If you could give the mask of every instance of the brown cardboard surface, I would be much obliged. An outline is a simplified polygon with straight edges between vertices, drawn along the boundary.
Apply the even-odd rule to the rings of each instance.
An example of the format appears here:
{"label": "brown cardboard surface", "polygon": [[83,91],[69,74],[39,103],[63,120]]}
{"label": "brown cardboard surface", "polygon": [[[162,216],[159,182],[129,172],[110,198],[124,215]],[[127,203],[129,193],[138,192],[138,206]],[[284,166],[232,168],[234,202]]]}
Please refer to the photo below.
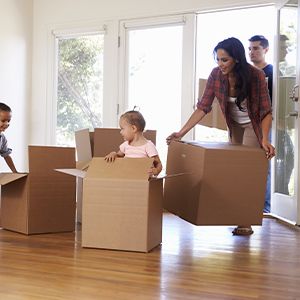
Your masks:
{"label": "brown cardboard surface", "polygon": [[29,177],[24,177],[16,181],[1,187],[1,222],[2,228],[22,233],[28,233],[28,228],[27,224],[28,216],[28,187]]}
{"label": "brown cardboard surface", "polygon": [[94,157],[103,157],[107,155],[109,153],[113,151],[118,151],[119,149],[119,145],[123,143],[124,141],[120,133],[120,129],[114,128],[95,128],[94,131]]}
{"label": "brown cardboard surface", "polygon": [[[215,98],[213,103],[211,112],[206,115],[199,123],[201,125],[205,126],[219,129],[227,131],[227,125],[225,119],[221,110],[217,99]],[[203,94],[204,91],[206,86],[207,80],[205,79],[200,78],[199,81],[199,85],[198,96],[199,100]]]}
{"label": "brown cardboard surface", "polygon": [[183,172],[190,173],[185,175],[166,178],[164,193],[164,208],[190,222],[197,225],[244,225],[248,224],[257,225],[261,225],[262,221],[268,162],[267,162],[264,152],[260,149],[243,146],[232,145],[225,143],[208,143],[188,144],[180,142],[172,142],[169,148],[167,164],[167,174],[174,174]]}
{"label": "brown cardboard surface", "polygon": [[0,185],[4,185],[14,181],[21,178],[25,177],[29,174],[25,173],[0,173]]}
{"label": "brown cardboard surface", "polygon": [[29,146],[29,172],[28,176],[9,183],[2,187],[2,207],[1,211],[3,228],[27,234],[53,232],[73,231],[75,227],[75,178],[55,171],[56,168],[75,168],[75,148],[36,146]]}
{"label": "brown cardboard surface", "polygon": [[[95,128],[93,132],[89,132],[89,129],[85,129],[75,132],[75,136],[77,157],[78,162],[76,168],[82,170],[86,170],[89,162],[92,157],[104,157],[109,153],[113,151],[118,151],[120,144],[124,142],[124,141],[120,133],[120,128]],[[77,216],[77,221],[81,222],[82,185],[82,183],[78,176],[77,181],[78,183],[76,188]],[[156,130],[146,130],[143,135],[149,140],[156,144]]]}
{"label": "brown cardboard surface", "polygon": [[[120,129],[114,128],[95,128],[94,131],[94,152],[93,156],[96,157],[103,157],[107,155],[109,153],[113,151],[118,151],[119,149],[119,145],[121,145],[124,141],[124,140],[120,133]],[[156,131],[152,130],[148,130],[144,132],[144,134],[145,138],[151,140],[155,145],[156,141]]]}
{"label": "brown cardboard surface", "polygon": [[[77,161],[90,161],[92,157],[104,157],[109,153],[113,151],[118,151],[120,146],[124,141],[120,133],[120,128],[95,128],[93,133],[86,129],[80,130],[75,132],[75,136],[77,156]],[[156,145],[156,130],[146,130],[144,133],[145,138],[152,141]]]}
{"label": "brown cardboard surface", "polygon": [[110,179],[121,178],[129,180],[132,179],[141,179],[147,181],[149,176],[148,171],[151,167],[153,163],[153,159],[149,158],[122,158],[116,159],[113,163],[109,163],[105,161],[103,157],[97,157],[92,159],[90,163],[86,177],[89,178],[103,178]]}
{"label": "brown cardboard surface", "polygon": [[151,180],[149,183],[149,189],[148,212],[148,222],[147,227],[148,231],[147,251],[148,251],[160,244],[162,240],[162,214],[163,192],[163,182],[162,178],[157,180]]}
{"label": "brown cardboard surface", "polygon": [[[146,158],[138,159],[120,159],[113,163],[106,163],[103,158],[93,158],[83,183],[82,234],[82,246],[87,247],[134,251],[147,252],[156,246],[161,243],[162,233],[162,179],[148,181],[148,170],[153,160]],[[106,168],[106,172],[98,172],[97,169]],[[129,171],[132,177],[126,177]],[[133,172],[132,169],[137,169],[137,172]]]}

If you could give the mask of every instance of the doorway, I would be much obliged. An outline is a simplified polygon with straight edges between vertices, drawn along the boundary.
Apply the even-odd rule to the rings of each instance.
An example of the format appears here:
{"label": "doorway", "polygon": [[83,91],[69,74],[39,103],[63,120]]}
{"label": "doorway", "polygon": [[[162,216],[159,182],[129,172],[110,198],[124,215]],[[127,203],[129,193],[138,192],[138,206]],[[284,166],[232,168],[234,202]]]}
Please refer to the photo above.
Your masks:
{"label": "doorway", "polygon": [[297,36],[299,31],[299,4],[297,0],[287,1],[279,10],[278,37],[277,69],[275,81],[276,83],[276,90],[275,107],[276,111],[275,122],[276,126],[274,132],[276,144],[276,156],[274,162],[274,167],[272,203],[271,212],[275,215],[296,224],[300,224],[300,218],[298,188],[299,169],[298,165],[299,123],[298,113],[299,111],[299,70],[299,40]]}

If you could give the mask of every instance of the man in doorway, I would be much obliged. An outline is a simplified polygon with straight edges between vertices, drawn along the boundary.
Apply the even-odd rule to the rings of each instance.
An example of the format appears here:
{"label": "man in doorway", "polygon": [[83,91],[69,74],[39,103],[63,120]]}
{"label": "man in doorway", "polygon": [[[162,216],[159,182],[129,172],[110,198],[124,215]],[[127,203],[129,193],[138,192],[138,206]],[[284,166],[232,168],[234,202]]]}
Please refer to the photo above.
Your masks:
{"label": "man in doorway", "polygon": [[[250,59],[254,66],[258,68],[263,70],[265,74],[271,101],[272,104],[272,97],[273,75],[273,66],[267,63],[265,57],[269,49],[269,43],[267,39],[262,35],[253,35],[249,40],[249,55]],[[265,197],[265,203],[263,213],[270,213],[271,185],[271,176],[270,167],[269,165],[267,180],[266,192]],[[271,136],[270,139],[271,142]]]}
{"label": "man in doorway", "polygon": [[292,116],[287,118],[289,112],[294,111],[294,104],[290,99],[287,93],[296,82],[296,72],[295,61],[294,65],[289,63],[286,58],[289,51],[289,45],[293,50],[293,45],[287,35],[283,34],[280,34],[279,39],[279,97],[280,101],[277,106],[277,120],[276,125],[278,150],[275,168],[276,190],[278,192],[286,195],[290,195],[289,185],[291,180],[294,167],[294,148],[292,135],[292,131],[295,126],[295,121]]}
{"label": "man in doorway", "polygon": [[268,84],[268,88],[270,96],[272,103],[272,96],[273,74],[273,67],[272,65],[267,63],[265,57],[269,49],[269,43],[267,39],[262,35],[253,35],[249,40],[249,56],[252,63],[257,67],[263,70],[267,79]]}
{"label": "man in doorway", "polygon": [[295,77],[296,75],[296,70],[295,66],[291,65],[287,62],[286,57],[289,52],[288,50],[289,48],[289,39],[286,35],[282,34],[280,34],[279,45],[279,76],[282,77]]}

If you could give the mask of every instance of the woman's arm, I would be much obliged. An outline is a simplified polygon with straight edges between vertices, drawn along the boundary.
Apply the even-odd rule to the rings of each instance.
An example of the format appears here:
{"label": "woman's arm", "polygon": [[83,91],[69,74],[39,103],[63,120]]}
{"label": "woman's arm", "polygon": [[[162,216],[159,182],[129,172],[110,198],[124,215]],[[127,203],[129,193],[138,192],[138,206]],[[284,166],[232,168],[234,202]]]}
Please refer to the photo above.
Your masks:
{"label": "woman's arm", "polygon": [[167,144],[171,144],[169,143],[173,140],[178,140],[181,138],[197,124],[201,121],[206,114],[203,110],[199,109],[196,109],[190,117],[186,123],[179,132],[175,132],[171,134],[171,135],[167,137]]}
{"label": "woman's arm", "polygon": [[199,99],[197,104],[197,108],[192,114],[186,123],[179,132],[175,132],[168,136],[166,140],[168,145],[173,140],[178,140],[182,137],[204,118],[204,116],[211,111],[213,102],[215,97],[215,84],[220,80],[219,75],[219,67],[214,68],[209,76],[204,90],[203,95],[198,95]]}
{"label": "woman's arm", "polygon": [[266,153],[267,158],[270,159],[275,156],[275,148],[270,144],[269,139],[269,132],[271,127],[272,121],[272,117],[271,113],[268,113],[263,119],[261,124],[262,128],[262,146]]}

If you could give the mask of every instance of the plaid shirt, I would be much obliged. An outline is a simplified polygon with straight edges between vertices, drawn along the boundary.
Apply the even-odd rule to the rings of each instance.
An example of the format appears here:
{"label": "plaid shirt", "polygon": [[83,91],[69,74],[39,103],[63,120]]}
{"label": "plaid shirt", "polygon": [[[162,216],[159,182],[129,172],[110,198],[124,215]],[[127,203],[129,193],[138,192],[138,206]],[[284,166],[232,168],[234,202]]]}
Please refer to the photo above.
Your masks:
{"label": "plaid shirt", "polygon": [[7,140],[3,133],[0,133],[0,155],[3,157],[5,157],[11,154],[12,150],[9,148],[8,148],[7,144]]}
{"label": "plaid shirt", "polygon": [[[253,126],[254,131],[260,144],[262,140],[262,131],[261,122],[265,116],[271,113],[271,103],[267,85],[266,84],[265,75],[263,71],[249,64],[251,80],[251,89],[250,91],[251,95],[247,102],[247,106],[249,117]],[[198,99],[197,108],[202,110],[206,113],[210,112],[212,108],[212,104],[215,97],[218,99],[220,106],[225,118],[231,137],[231,130],[233,121],[230,115],[228,104],[228,97],[229,93],[228,88],[228,75],[223,75],[219,67],[215,67],[212,71],[208,79],[206,87],[201,99]]]}

